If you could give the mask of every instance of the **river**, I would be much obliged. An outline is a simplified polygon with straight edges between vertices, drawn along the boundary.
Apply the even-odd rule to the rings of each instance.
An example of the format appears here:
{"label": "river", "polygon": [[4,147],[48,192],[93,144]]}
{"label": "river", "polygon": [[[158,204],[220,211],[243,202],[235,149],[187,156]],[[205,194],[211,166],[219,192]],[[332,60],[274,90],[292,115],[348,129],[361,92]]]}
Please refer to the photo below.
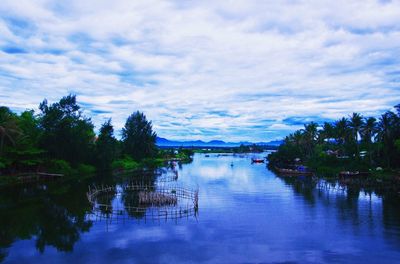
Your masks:
{"label": "river", "polygon": [[[123,189],[127,182],[126,177],[116,182],[97,178],[71,182],[55,182],[7,188],[0,190],[0,261],[7,263],[224,263],[400,263],[400,201],[397,194],[384,194],[366,193],[361,190],[344,190],[332,188],[323,188],[310,182],[308,178],[280,178],[266,168],[264,163],[251,164],[251,158],[264,157],[267,153],[242,155],[220,154],[195,154],[193,162],[186,164],[178,164],[164,169],[148,183],[159,188],[175,188],[180,187],[192,191],[198,190],[198,207],[173,211],[174,207],[193,205],[192,201],[168,206],[169,215],[153,217],[160,209],[156,206],[151,206],[138,213],[124,211],[135,198]],[[113,192],[102,200],[115,210],[95,210],[86,195],[89,186],[103,186],[112,186]]]}

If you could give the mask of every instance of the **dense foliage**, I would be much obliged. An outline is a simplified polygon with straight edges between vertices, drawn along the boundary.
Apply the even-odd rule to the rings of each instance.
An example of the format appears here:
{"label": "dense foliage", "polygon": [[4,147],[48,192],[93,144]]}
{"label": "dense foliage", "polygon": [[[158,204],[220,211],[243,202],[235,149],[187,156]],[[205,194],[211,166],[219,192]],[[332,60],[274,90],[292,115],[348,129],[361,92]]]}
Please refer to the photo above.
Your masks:
{"label": "dense foliage", "polygon": [[144,158],[153,157],[155,156],[157,149],[155,144],[156,138],[156,134],[157,133],[153,132],[151,122],[148,121],[143,113],[138,111],[129,116],[122,131],[122,138],[124,149],[124,153],[130,156],[136,160],[143,160]]}
{"label": "dense foliage", "polygon": [[292,165],[297,162],[304,163],[318,172],[325,173],[333,173],[339,170],[367,170],[379,167],[390,169],[400,168],[400,104],[395,107],[397,113],[388,110],[377,119],[373,117],[364,117],[357,113],[354,113],[348,117],[344,117],[332,123],[326,122],[321,126],[313,122],[304,125],[304,129],[299,130],[286,137],[283,144],[279,147],[278,151],[269,155],[269,159],[271,166],[280,167],[287,167]]}
{"label": "dense foliage", "polygon": [[57,103],[49,105],[45,99],[40,105],[39,108],[42,112],[39,116],[39,126],[43,134],[40,141],[40,145],[46,152],[49,158],[61,159],[66,161],[73,165],[76,165],[80,163],[89,163],[93,152],[95,140],[94,126],[89,118],[82,116],[79,105],[77,105],[75,96],[70,95],[63,98]]}
{"label": "dense foliage", "polygon": [[96,142],[96,163],[98,167],[104,170],[109,170],[112,163],[118,156],[118,142],[114,135],[114,129],[111,123],[111,118],[102,125],[100,129],[98,138]]}
{"label": "dense foliage", "polygon": [[11,175],[23,172],[33,172],[37,171],[56,172],[71,174],[75,172],[84,173],[93,171],[95,167],[102,170],[107,170],[120,164],[135,168],[143,160],[154,158],[157,153],[155,142],[156,135],[152,129],[151,122],[147,121],[145,115],[139,112],[134,112],[128,119],[122,133],[122,141],[117,140],[114,135],[114,128],[109,119],[101,127],[97,137],[94,131],[94,126],[90,118],[83,115],[80,107],[77,103],[75,95],[69,95],[64,97],[58,102],[50,104],[45,99],[39,106],[40,113],[36,114],[33,110],[24,111],[20,114],[13,113],[10,109],[4,106],[0,106],[0,175]]}

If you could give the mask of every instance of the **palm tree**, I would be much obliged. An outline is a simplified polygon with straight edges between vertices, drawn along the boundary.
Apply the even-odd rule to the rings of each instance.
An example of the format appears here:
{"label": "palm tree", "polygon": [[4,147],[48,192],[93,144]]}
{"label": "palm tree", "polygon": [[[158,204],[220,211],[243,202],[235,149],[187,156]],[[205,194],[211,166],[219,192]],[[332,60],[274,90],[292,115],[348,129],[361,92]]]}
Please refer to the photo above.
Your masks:
{"label": "palm tree", "polygon": [[352,129],[353,135],[356,142],[358,141],[358,138],[360,130],[364,123],[363,118],[360,114],[356,113],[353,113],[349,120],[349,125]]}
{"label": "palm tree", "polygon": [[378,123],[378,130],[377,137],[378,141],[382,143],[386,158],[388,168],[389,166],[390,168],[390,163],[391,153],[394,147],[394,136],[397,124],[399,123],[399,117],[394,113],[390,111],[388,111],[381,116]]}
{"label": "palm tree", "polygon": [[371,145],[372,147],[372,141],[376,134],[377,130],[377,125],[376,118],[372,117],[370,117],[366,119],[361,128],[360,132],[361,136],[361,140],[367,145],[369,155],[370,163],[371,165],[372,163],[372,150]]}
{"label": "palm tree", "polygon": [[298,131],[295,131],[292,135],[293,140],[296,146],[299,147],[303,142],[303,133],[302,135],[301,131],[297,130]]}
{"label": "palm tree", "polygon": [[322,127],[322,130],[319,131],[319,135],[318,139],[319,143],[323,143],[326,139],[330,139],[335,137],[334,128],[334,127],[331,123],[327,122],[325,122]]}
{"label": "palm tree", "polygon": [[337,142],[338,140],[339,145],[343,145],[345,144],[347,139],[348,139],[348,130],[349,132],[348,122],[347,118],[344,117],[335,122],[335,135]]}
{"label": "palm tree", "polygon": [[292,138],[292,134],[290,134],[284,138],[284,142],[285,144],[289,144],[293,141]]}
{"label": "palm tree", "polygon": [[365,121],[361,127],[360,133],[362,141],[368,144],[372,143],[372,139],[373,139],[377,131],[377,125],[376,118],[372,117],[368,117],[370,118],[365,119]]}
{"label": "palm tree", "polygon": [[318,124],[314,122],[311,122],[311,123],[304,125],[304,130],[303,130],[306,136],[308,136],[310,140],[314,141],[316,140],[318,129],[317,131],[318,125]]}
{"label": "palm tree", "polygon": [[22,133],[17,124],[17,122],[15,118],[7,107],[0,107],[0,155],[2,155],[5,143],[8,142],[14,145],[18,136],[20,136]]}
{"label": "palm tree", "polygon": [[308,155],[311,155],[313,151],[314,144],[317,138],[318,130],[318,124],[314,122],[311,122],[311,123],[304,125],[303,133]]}
{"label": "palm tree", "polygon": [[353,136],[353,139],[356,145],[356,150],[357,150],[356,154],[358,154],[355,156],[359,157],[359,149],[358,138],[360,130],[363,125],[363,118],[360,114],[356,113],[353,113],[351,117],[350,115],[349,126],[351,127]]}

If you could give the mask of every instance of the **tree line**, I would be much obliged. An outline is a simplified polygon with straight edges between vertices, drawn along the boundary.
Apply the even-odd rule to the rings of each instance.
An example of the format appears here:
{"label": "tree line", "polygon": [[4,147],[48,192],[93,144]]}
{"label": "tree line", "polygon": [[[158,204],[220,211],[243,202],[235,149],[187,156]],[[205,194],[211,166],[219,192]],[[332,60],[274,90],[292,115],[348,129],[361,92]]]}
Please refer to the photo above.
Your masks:
{"label": "tree line", "polygon": [[278,167],[286,167],[292,165],[296,162],[301,162],[318,171],[331,172],[339,170],[368,170],[374,168],[380,167],[388,169],[400,168],[400,104],[394,107],[396,112],[391,111],[387,111],[381,115],[378,119],[374,117],[365,117],[358,113],[354,113],[348,117],[344,117],[334,122],[325,122],[321,125],[313,122],[304,125],[304,128],[296,131],[285,138],[283,144],[279,147],[277,151],[269,156],[270,165]]}
{"label": "tree line", "polygon": [[19,114],[15,113],[5,106],[0,106],[0,174],[9,175],[22,172],[43,171],[57,171],[61,172],[82,171],[92,171],[96,168],[104,170],[119,166],[126,167],[135,167],[142,162],[153,159],[157,156],[156,135],[152,128],[152,124],[142,112],[136,111],[129,116],[122,131],[121,141],[114,136],[114,128],[110,118],[102,124],[97,135],[94,130],[94,125],[90,118],[86,117],[77,103],[75,94],[63,97],[60,101],[51,104],[45,99],[39,106],[39,114],[32,110],[27,110]]}

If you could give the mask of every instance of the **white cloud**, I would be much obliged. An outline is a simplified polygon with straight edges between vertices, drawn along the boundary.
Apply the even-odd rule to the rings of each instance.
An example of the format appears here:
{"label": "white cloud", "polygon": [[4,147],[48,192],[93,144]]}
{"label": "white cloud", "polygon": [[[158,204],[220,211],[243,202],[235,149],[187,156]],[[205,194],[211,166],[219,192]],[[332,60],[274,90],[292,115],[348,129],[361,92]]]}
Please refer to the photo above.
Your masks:
{"label": "white cloud", "polygon": [[[281,121],[289,117],[314,117],[332,119],[357,111],[371,115],[377,115],[400,101],[399,77],[400,47],[400,2],[358,1],[283,1],[278,2],[256,1],[77,1],[62,3],[55,1],[5,1],[0,6],[0,91],[0,103],[19,109],[35,107],[46,96],[51,102],[70,92],[76,93],[97,125],[110,116],[117,128],[121,128],[127,116],[137,109],[144,111],[152,121],[160,136],[178,139],[198,138],[202,139],[225,138],[240,140],[266,140],[276,138],[297,128]],[[99,109],[102,113],[90,113]]]}

